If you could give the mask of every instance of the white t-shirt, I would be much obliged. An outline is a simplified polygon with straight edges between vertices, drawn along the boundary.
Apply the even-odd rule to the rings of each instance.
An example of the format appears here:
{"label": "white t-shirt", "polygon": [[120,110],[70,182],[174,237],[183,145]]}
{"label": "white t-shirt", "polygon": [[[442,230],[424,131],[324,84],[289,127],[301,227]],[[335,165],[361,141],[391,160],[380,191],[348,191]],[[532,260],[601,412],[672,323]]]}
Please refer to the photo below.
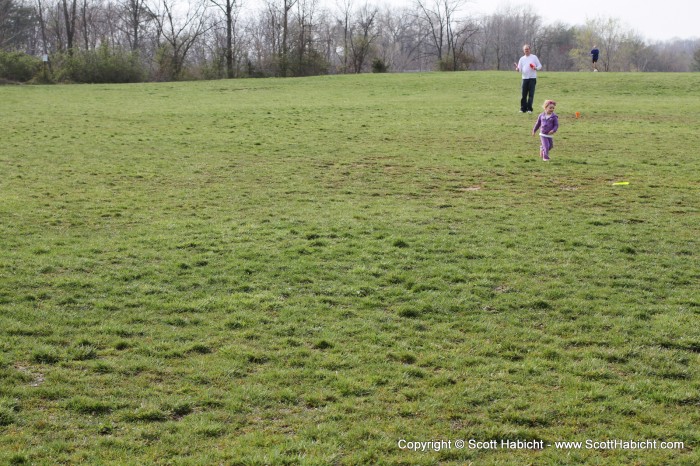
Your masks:
{"label": "white t-shirt", "polygon": [[[536,70],[540,70],[542,66],[537,56],[533,54],[528,55],[530,56],[522,56],[518,63],[518,70],[521,71],[523,79],[527,79],[536,78],[537,76]],[[530,64],[534,64],[535,69],[531,68]]]}

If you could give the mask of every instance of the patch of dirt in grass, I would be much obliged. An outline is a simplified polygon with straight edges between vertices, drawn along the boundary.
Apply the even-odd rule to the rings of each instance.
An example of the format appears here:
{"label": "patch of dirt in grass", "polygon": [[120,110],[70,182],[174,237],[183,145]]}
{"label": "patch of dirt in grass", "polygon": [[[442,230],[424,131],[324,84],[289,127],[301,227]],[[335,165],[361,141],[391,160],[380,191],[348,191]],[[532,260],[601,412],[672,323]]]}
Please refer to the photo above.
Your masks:
{"label": "patch of dirt in grass", "polygon": [[28,384],[32,387],[37,387],[43,384],[45,380],[44,374],[40,373],[33,373],[29,367],[21,364],[14,364],[15,369],[26,374],[30,375],[32,378],[31,382]]}

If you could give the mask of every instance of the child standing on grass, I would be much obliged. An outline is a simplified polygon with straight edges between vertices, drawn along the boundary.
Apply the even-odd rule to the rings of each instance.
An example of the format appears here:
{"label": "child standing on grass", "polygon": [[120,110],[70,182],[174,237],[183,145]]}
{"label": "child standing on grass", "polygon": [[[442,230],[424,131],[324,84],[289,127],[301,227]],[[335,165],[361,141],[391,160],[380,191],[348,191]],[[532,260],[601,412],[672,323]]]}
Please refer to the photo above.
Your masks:
{"label": "child standing on grass", "polygon": [[552,100],[546,100],[543,106],[544,112],[539,115],[532,132],[533,137],[539,128],[541,142],[540,155],[543,161],[550,161],[549,152],[553,147],[553,135],[558,129],[558,117],[554,112],[556,106],[556,102]]}

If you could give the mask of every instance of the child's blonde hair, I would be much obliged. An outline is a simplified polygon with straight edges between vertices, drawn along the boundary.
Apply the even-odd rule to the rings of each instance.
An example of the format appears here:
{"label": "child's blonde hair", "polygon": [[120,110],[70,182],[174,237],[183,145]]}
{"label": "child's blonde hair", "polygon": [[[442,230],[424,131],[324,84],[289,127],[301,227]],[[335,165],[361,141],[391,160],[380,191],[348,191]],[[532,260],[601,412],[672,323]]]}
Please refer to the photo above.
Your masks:
{"label": "child's blonde hair", "polygon": [[546,100],[545,101],[543,105],[543,109],[545,109],[551,104],[555,106],[556,106],[556,102],[553,100],[548,100],[550,99]]}

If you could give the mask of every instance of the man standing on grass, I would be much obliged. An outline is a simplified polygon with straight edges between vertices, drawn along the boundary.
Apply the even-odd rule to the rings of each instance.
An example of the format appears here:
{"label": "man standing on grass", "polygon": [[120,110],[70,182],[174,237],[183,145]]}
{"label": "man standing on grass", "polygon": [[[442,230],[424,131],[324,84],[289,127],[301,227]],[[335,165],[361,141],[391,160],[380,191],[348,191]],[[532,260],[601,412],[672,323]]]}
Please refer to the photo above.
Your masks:
{"label": "man standing on grass", "polygon": [[598,71],[597,67],[597,63],[599,58],[599,50],[596,45],[594,45],[592,51],[591,49],[592,61],[593,71],[596,72]]}
{"label": "man standing on grass", "polygon": [[533,104],[536,84],[537,70],[541,70],[542,66],[537,56],[531,53],[530,46],[526,43],[523,47],[524,56],[521,57],[518,63],[514,63],[516,70],[521,72],[522,76],[522,94],[520,108],[520,113],[532,113],[533,109]]}

